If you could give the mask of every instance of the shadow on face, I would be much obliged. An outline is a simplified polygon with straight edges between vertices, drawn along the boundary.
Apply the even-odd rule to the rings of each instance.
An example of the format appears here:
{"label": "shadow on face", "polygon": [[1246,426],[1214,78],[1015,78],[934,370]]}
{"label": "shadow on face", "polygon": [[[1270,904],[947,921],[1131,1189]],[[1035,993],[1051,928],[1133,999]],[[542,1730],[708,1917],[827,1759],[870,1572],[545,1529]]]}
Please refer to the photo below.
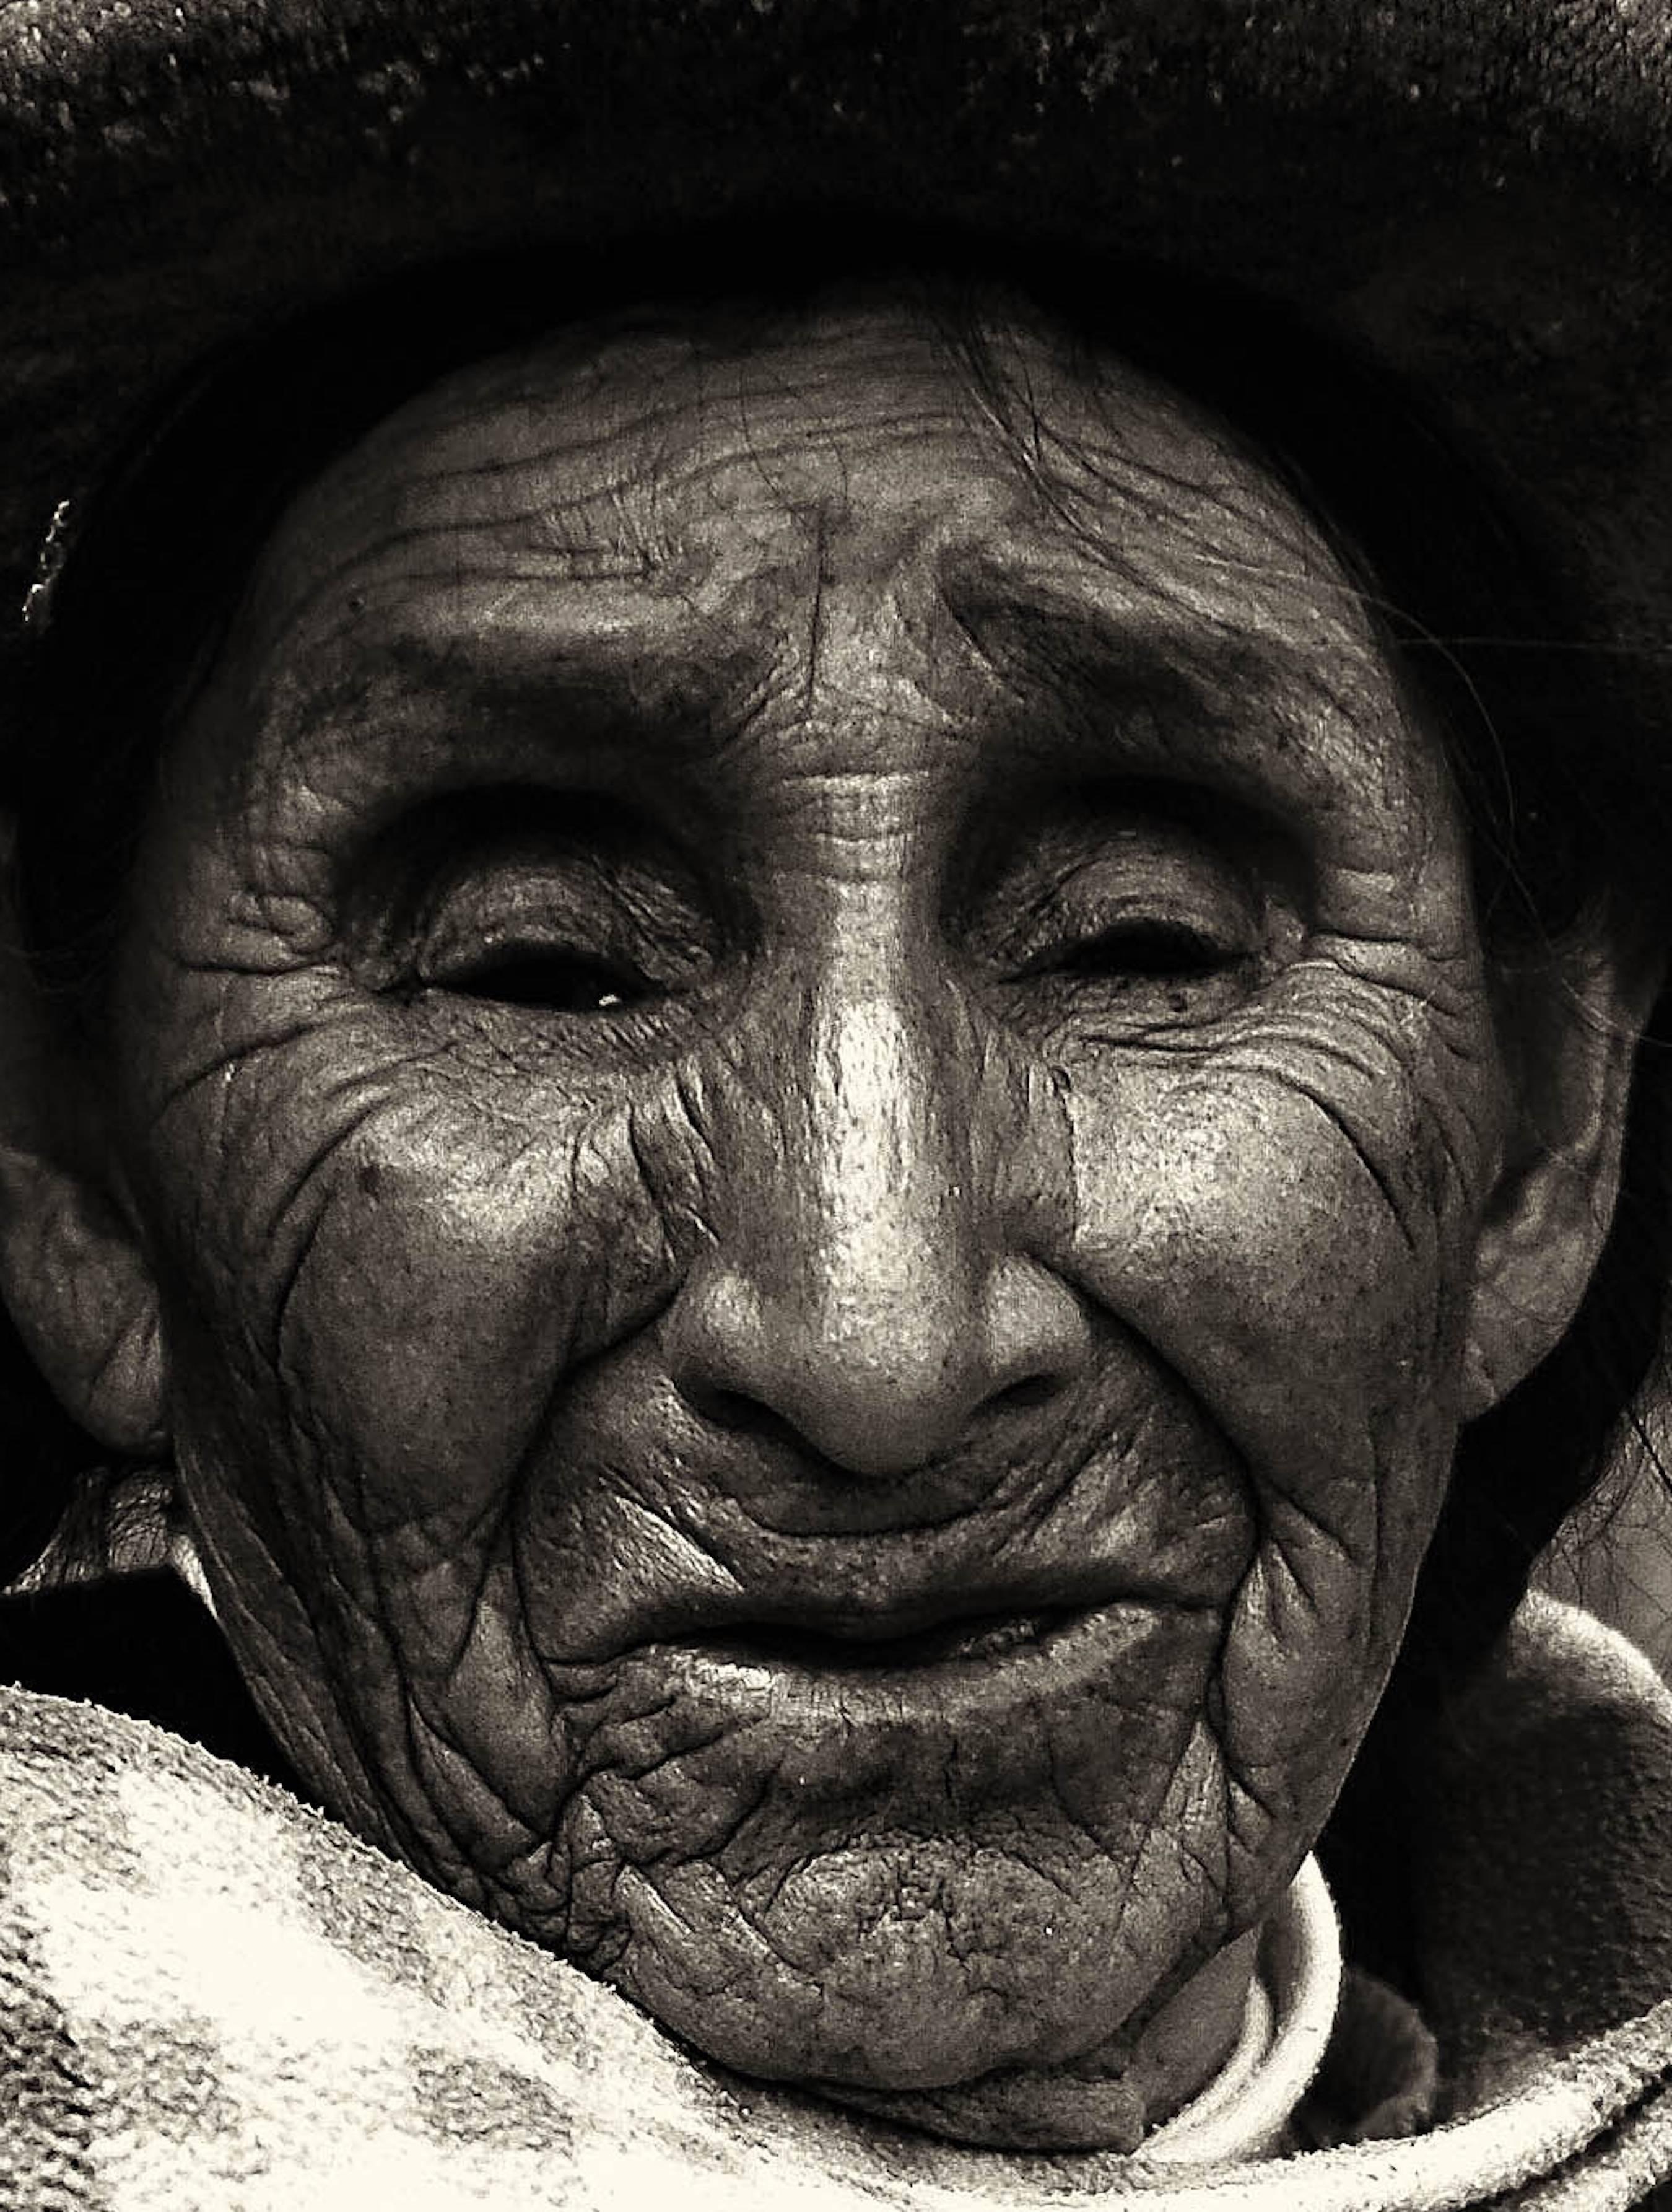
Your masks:
{"label": "shadow on face", "polygon": [[[1338,561],[1293,500],[1209,418],[1114,359],[1081,362],[1045,324],[997,300],[959,333],[881,292],[778,319],[618,317],[456,375],[379,427],[291,507],[168,757],[135,872],[114,990],[122,1081],[108,1115],[130,1232],[121,1296],[147,1317],[118,1389],[156,1397],[227,1632],[279,1735],[321,1795],[446,1887],[579,1960],[725,2063],[849,2092],[949,2132],[1009,2140],[1021,2084],[1045,2141],[1127,2142],[1195,2088],[1234,2023],[1254,1929],[1320,1831],[1392,1663],[1462,1420],[1510,1387],[1566,1322],[1559,1287],[1541,1308],[1513,1271],[1565,1235],[1537,1177],[1510,1169],[1512,1118],[1451,787]],[[1145,2023],[1187,1989],[1204,1990],[1196,2058],[1156,2071]]]}

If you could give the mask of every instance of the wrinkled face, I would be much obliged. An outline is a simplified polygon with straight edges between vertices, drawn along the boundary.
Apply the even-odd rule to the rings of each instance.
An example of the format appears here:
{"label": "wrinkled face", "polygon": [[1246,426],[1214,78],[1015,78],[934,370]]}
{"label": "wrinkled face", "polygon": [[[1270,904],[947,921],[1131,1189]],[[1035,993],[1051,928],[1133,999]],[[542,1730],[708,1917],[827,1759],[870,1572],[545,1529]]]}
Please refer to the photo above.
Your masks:
{"label": "wrinkled face", "polygon": [[1286,495],[1186,407],[1112,362],[1087,375],[1025,323],[992,341],[1027,427],[1016,435],[920,318],[885,298],[763,331],[617,323],[459,376],[383,426],[300,500],[269,546],[237,629],[173,748],[137,875],[119,999],[125,1165],[161,1283],[180,1474],[230,1638],[294,1760],[326,1799],[445,1886],[606,1978],[711,2053],[746,2069],[914,2098],[1075,2066],[1115,2072],[1139,2022],[1276,1898],[1324,1820],[1391,1662],[1455,1443],[1463,1310],[1504,1110],[1456,810],[1336,562]]}

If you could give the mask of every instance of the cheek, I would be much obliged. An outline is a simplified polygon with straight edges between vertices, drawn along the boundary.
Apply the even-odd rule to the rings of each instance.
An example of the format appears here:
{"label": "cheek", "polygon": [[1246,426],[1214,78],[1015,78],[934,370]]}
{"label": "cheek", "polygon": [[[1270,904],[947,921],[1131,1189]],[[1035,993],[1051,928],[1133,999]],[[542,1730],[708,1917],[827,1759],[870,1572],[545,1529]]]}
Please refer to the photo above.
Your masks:
{"label": "cheek", "polygon": [[[167,1249],[163,1272],[180,1470],[219,1590],[235,1598],[261,1641],[245,1650],[280,1735],[329,1796],[350,1795],[377,1832],[395,1820],[400,1848],[464,1875],[454,1836],[504,1833],[506,1814],[548,1832],[561,1777],[554,1759],[552,1692],[526,1645],[511,1523],[528,1470],[543,1459],[555,1401],[575,1367],[640,1326],[668,1297],[675,1245],[646,1174],[655,1115],[599,1109],[544,1081],[497,1086],[394,1050],[385,1024],[318,1004],[284,1043],[267,1040],[206,1073],[157,1125],[150,1163]],[[318,1773],[318,1747],[296,1742],[295,1716],[317,1710],[322,1692],[342,1701],[374,1777]],[[448,1707],[470,1707],[471,1758],[461,1759]]]}
{"label": "cheek", "polygon": [[634,1328],[666,1297],[671,1246],[657,1196],[645,1181],[641,1115],[535,1073],[474,1069],[415,1047],[396,1018],[365,1012],[353,999],[298,987],[256,1020],[242,1007],[213,1024],[217,1036],[250,1036],[191,1085],[158,1121],[148,1152],[181,1302],[174,1334],[190,1342],[201,1316],[210,1316],[209,1357],[238,1372],[269,1404],[276,1394],[308,1409],[293,1428],[336,1438],[367,1462],[373,1517],[469,1515],[500,1481],[560,1371]]}
{"label": "cheek", "polygon": [[[1443,1370],[1457,1273],[1412,1244],[1327,1110],[1277,1080],[1227,1075],[1221,1080],[1163,1087],[1142,1110],[1100,1101],[1075,1113],[1079,1214],[1075,1258],[1087,1284],[1175,1367],[1266,1480],[1281,1488],[1305,1483],[1308,1469],[1367,1485],[1379,1470],[1381,1416],[1411,1407],[1415,1391],[1431,1391]],[[1317,1418],[1324,1405],[1334,1408],[1326,1432]]]}
{"label": "cheek", "polygon": [[1245,1750],[1265,1761],[1297,1711],[1369,1705],[1390,1665],[1455,1450],[1461,1356],[1484,1177],[1472,1111],[1493,1065],[1483,1023],[1469,1057],[1420,1024],[1350,1016],[1338,1000],[1322,1006],[1299,999],[1253,1033],[1194,1066],[1130,1061],[1116,1074],[1081,1067],[1073,1092],[1077,1223],[1073,1263],[1082,1283],[1172,1368],[1245,1464],[1261,1532],[1256,1563],[1241,1591],[1227,1665],[1227,1688],[1245,1674]]}

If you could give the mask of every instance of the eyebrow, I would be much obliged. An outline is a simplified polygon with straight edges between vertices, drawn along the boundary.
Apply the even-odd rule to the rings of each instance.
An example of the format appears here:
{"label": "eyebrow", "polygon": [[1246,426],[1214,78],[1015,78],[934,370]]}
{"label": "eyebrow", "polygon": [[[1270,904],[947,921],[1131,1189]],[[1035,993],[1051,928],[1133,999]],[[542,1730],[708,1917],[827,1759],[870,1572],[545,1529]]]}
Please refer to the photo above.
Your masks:
{"label": "eyebrow", "polygon": [[[1344,733],[1362,726],[1363,700],[1339,681],[1340,656],[1305,648],[1262,629],[1215,623],[1196,616],[1112,609],[1035,577],[1019,579],[988,571],[976,591],[946,593],[948,608],[975,650],[1017,702],[1049,699],[1055,728],[1043,744],[1059,750],[1065,737],[1091,767],[1120,766],[1120,753],[1140,753],[1162,769],[1176,762],[1235,774],[1251,787],[1276,781],[1297,793],[1315,789],[1319,713]],[[1258,726],[1283,733],[1281,747],[1255,750],[1251,741]]]}
{"label": "eyebrow", "polygon": [[[634,754],[669,764],[716,757],[743,728],[781,675],[754,635],[696,620],[684,595],[642,589],[642,572],[606,559],[596,580],[571,574],[574,622],[469,626],[438,636],[409,630],[379,641],[368,660],[317,686],[303,685],[285,744],[302,751],[379,703],[407,719],[419,708],[452,725],[492,731],[504,758],[606,749],[615,761],[628,733]],[[1006,693],[1030,710],[1011,723],[1012,738],[1026,750],[1061,757],[1064,741],[1093,769],[1121,767],[1121,752],[1141,754],[1145,769],[1179,760],[1228,766],[1227,738],[1247,738],[1251,716],[1288,732],[1286,785],[1306,788],[1318,707],[1352,724],[1356,704],[1331,678],[1340,656],[1300,647],[1263,627],[1205,618],[1190,609],[1112,605],[1042,563],[949,550],[936,576],[942,605]],[[601,628],[587,603],[626,584],[621,627]],[[1033,709],[1043,697],[1051,710],[1042,720]],[[1133,575],[1135,599],[1147,580]]]}
{"label": "eyebrow", "polygon": [[1303,649],[1261,626],[1215,621],[1185,608],[1174,616],[1118,611],[1039,573],[1032,565],[1015,568],[984,558],[943,562],[940,579],[944,605],[979,654],[1000,673],[1015,665],[1057,684],[1064,678],[1107,696],[1160,691],[1201,706],[1209,690],[1253,693],[1263,704],[1278,705],[1284,685],[1297,685],[1339,711],[1347,703],[1341,691],[1324,679],[1337,655]]}
{"label": "eyebrow", "polygon": [[477,631],[448,641],[405,635],[382,643],[374,655],[320,682],[302,684],[285,719],[282,741],[285,751],[306,760],[316,749],[335,750],[344,743],[345,725],[391,715],[390,743],[399,743],[401,734],[480,732],[483,749],[510,763],[530,752],[544,758],[560,750],[577,755],[603,748],[615,753],[628,731],[633,744],[666,760],[715,750],[746,712],[738,653],[669,652],[665,635],[651,651],[646,639],[615,641],[612,650],[586,638],[567,652],[544,634],[536,652],[532,637],[501,635],[490,643]]}

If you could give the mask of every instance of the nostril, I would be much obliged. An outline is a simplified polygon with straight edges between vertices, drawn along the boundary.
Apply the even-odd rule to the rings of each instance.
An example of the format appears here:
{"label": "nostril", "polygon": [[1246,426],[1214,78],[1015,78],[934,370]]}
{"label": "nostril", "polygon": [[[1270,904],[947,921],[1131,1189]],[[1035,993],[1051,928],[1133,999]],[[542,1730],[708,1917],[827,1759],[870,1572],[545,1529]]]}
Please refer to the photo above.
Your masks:
{"label": "nostril", "polygon": [[1052,1377],[1041,1375],[1024,1379],[1002,1389],[989,1401],[990,1409],[996,1412],[1021,1411],[1036,1408],[1045,1404],[1057,1394],[1057,1383]]}
{"label": "nostril", "polygon": [[905,1285],[881,1267],[862,1274],[851,1254],[837,1272],[805,1270],[770,1297],[749,1273],[717,1256],[694,1269],[663,1324],[669,1376],[692,1413],[711,1430],[845,1475],[890,1482],[922,1470],[974,1443],[972,1425],[1039,1418],[1079,1370],[1088,1341],[1088,1320],[1075,1294],[1040,1265],[1018,1252],[993,1263],[945,1267],[930,1282],[919,1271]]}
{"label": "nostril", "polygon": [[[692,1379],[682,1383],[681,1395],[700,1419],[730,1435],[758,1440],[805,1459],[809,1452],[821,1460],[827,1455],[797,1424],[747,1392]],[[988,1415],[1028,1411],[1045,1405],[1057,1395],[1057,1382],[1047,1374],[1022,1379],[994,1393],[981,1410]]]}
{"label": "nostril", "polygon": [[682,1385],[682,1395],[700,1418],[722,1431],[783,1444],[792,1444],[803,1450],[792,1425],[768,1406],[744,1392],[692,1380]]}

